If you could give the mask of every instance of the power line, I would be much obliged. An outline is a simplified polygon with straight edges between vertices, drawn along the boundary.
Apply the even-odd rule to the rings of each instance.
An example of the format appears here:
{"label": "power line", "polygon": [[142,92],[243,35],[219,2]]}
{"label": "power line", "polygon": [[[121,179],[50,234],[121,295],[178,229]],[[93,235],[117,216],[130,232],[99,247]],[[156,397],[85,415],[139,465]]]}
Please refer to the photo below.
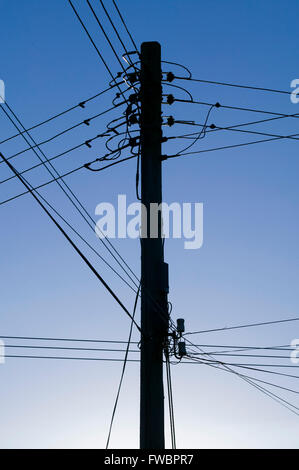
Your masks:
{"label": "power line", "polygon": [[[242,375],[242,376],[255,381],[258,382],[278,388],[282,390],[290,392],[295,394],[299,394],[299,391],[297,390],[291,389],[287,387],[285,387],[281,385],[275,384],[272,382],[270,382],[256,378],[257,377],[249,376],[244,374],[240,374],[238,375]],[[217,369],[222,371],[232,373],[231,371],[212,364],[203,364]],[[185,363],[184,361],[181,363]],[[200,364],[202,363],[197,363]]]}
{"label": "power line", "polygon": [[[95,222],[86,209],[78,199],[71,189],[63,179],[66,176],[84,167],[89,169],[93,171],[100,171],[113,165],[130,159],[135,157],[137,155],[133,155],[133,156],[123,159],[101,168],[95,170],[90,168],[89,166],[92,162],[84,165],[76,169],[72,170],[64,175],[60,175],[50,162],[50,165],[55,172],[58,176],[51,181],[38,186],[34,189],[38,189],[53,181],[57,181],[59,186],[92,230],[94,230],[93,226],[90,224],[84,215],[64,189],[59,183],[58,180],[61,179],[64,185],[75,199],[85,213],[91,220],[95,225]],[[102,238],[100,239],[109,252],[133,283],[136,285],[135,281],[131,277],[123,266],[107,246]],[[139,278],[135,275],[132,271],[116,249],[109,240],[105,238],[109,244],[118,255],[123,262],[137,279]],[[53,175],[51,171],[50,171],[35,150],[30,144],[23,134],[23,137],[27,143],[33,150],[36,155],[39,159],[45,166],[52,177]],[[27,191],[7,200],[0,203],[0,205],[27,193]],[[12,110],[8,105],[8,103],[5,104],[13,114],[14,116],[22,126],[25,130],[25,128]],[[2,108],[3,111],[18,130],[18,128],[6,111]],[[40,151],[47,161],[49,163],[46,155],[42,151],[38,146]],[[35,141],[28,132],[29,136],[35,145]],[[103,161],[103,157],[101,159],[97,159],[93,162],[99,161]],[[116,152],[111,152],[110,155],[114,153]],[[106,264],[111,267],[107,262]],[[123,278],[118,274],[121,279]],[[118,106],[124,103],[120,103]],[[122,148],[128,147],[128,145]],[[161,314],[160,310],[158,314]],[[125,281],[127,285],[129,284]]]}
{"label": "power line", "polygon": [[293,92],[281,90],[269,88],[253,86],[246,85],[234,84],[226,82],[213,81],[209,80],[197,79],[190,77],[186,77],[174,76],[174,78],[181,80],[185,80],[189,81],[196,82],[211,84],[240,88],[261,91],[276,93],[283,94],[287,94],[289,95]]}
{"label": "power line", "polygon": [[17,345],[5,344],[5,349],[8,348],[32,349],[53,350],[79,351],[97,352],[101,351],[102,352],[121,352],[136,353],[140,353],[140,350],[115,349],[111,348],[92,348],[80,347],[52,346],[30,345]]}
{"label": "power line", "polygon": [[230,128],[215,126],[214,128],[221,130],[226,130],[231,131],[244,133],[258,135],[273,137],[284,139],[299,140],[299,138],[294,136],[285,136],[256,131],[246,130],[247,129]]}
{"label": "power line", "polygon": [[176,155],[162,155],[163,159],[175,158],[181,156],[193,155],[198,154],[207,153],[222,150],[231,149],[241,147],[248,146],[261,143],[269,142],[278,140],[282,140],[290,137],[299,135],[299,134],[291,134],[290,136],[284,137],[276,137],[272,138],[264,139],[248,142],[218,147],[188,152],[180,153],[180,155],[174,154]]}
{"label": "power line", "polygon": [[[16,134],[5,139],[1,141],[0,140],[0,144],[2,144],[15,138],[27,132],[35,129],[61,116],[66,114],[71,111],[77,108],[77,107],[84,108],[85,104],[94,99],[113,89],[113,88],[117,86],[117,84],[113,84],[115,85],[110,85],[109,87],[102,91],[87,99],[83,100],[79,103],[57,114],[50,117],[45,120],[26,129],[22,132]],[[118,85],[122,85],[122,82],[119,82]]]}
{"label": "power line", "polygon": [[[105,258],[100,255],[98,251],[93,248],[87,241],[86,239],[82,237],[76,229],[43,197],[37,192],[39,198],[43,200],[55,213],[92,251],[129,287],[134,291],[134,289],[109,263]],[[86,222],[88,222],[80,210],[73,201],[62,186],[58,183],[59,186],[78,211],[83,217]],[[34,148],[33,151],[40,161],[40,164],[46,166],[47,171],[49,172],[51,176],[54,176],[52,172],[48,168],[45,163],[37,153]],[[67,184],[62,180],[66,187],[78,202],[85,211],[87,212],[78,199],[74,194]],[[13,124],[18,131],[19,129],[13,120],[9,115],[3,107],[2,110],[8,118]],[[21,125],[25,129],[21,122],[11,108],[9,106],[7,102],[6,105],[13,115]],[[51,167],[55,171],[59,178],[62,178],[67,175],[61,176],[53,166],[50,162]],[[43,151],[39,148],[39,150],[46,160],[48,164],[50,161],[46,156]],[[32,147],[23,133],[22,136],[28,145],[32,148]],[[35,141],[27,131],[28,135],[35,144]],[[29,182],[23,177],[25,182]],[[95,139],[90,139],[89,142],[90,142]],[[89,224],[91,229],[93,230],[92,226]],[[54,180],[57,181],[58,177]],[[16,176],[15,174],[12,178]]]}
{"label": "power line", "polygon": [[125,69],[120,59],[119,58],[117,53],[113,45],[103,27],[101,22],[100,22],[99,18],[91,4],[89,0],[85,0],[88,5],[94,17],[106,39],[116,58],[124,72],[125,72]]}
{"label": "power line", "polygon": [[142,333],[141,329],[132,316],[128,310],[120,300],[118,297],[94,267],[86,257],[69,236],[47,209],[33,191],[35,190],[29,187],[29,186],[19,174],[9,161],[6,160],[2,153],[0,153],[1,156],[7,165],[18,177],[18,178],[23,184],[26,187],[27,191],[31,193],[33,197],[40,206],[48,216],[53,222],[81,258],[89,268],[93,272],[97,278],[125,312],[128,317],[133,321],[138,330]]}
{"label": "power line", "polygon": [[175,102],[180,102],[184,103],[200,105],[209,106],[214,106],[217,108],[236,110],[250,112],[258,113],[276,116],[298,118],[299,116],[294,114],[290,115],[283,113],[276,112],[272,111],[262,110],[252,108],[233,106],[227,105],[223,105],[218,102],[216,103],[208,103],[206,102],[186,100],[177,98],[173,98],[174,103]]}
{"label": "power line", "polygon": [[[241,365],[236,365],[235,363],[234,367],[246,369],[258,372],[271,374],[290,378],[299,379],[299,376],[294,375],[292,374],[280,372],[269,370],[263,369],[256,367],[247,366]],[[226,362],[218,361],[214,361],[221,365],[226,366],[227,364]],[[207,362],[203,361],[202,364],[210,364]],[[197,361],[193,362],[196,363],[196,362]]]}
{"label": "power line", "polygon": [[[65,338],[47,337],[25,336],[16,336],[0,335],[1,340],[2,339],[7,339],[24,340],[45,341],[66,342],[78,342],[99,343],[124,344],[127,344],[128,341],[120,340],[105,340],[85,338]],[[131,344],[138,344],[138,342],[135,342],[131,341]]]}
{"label": "power line", "polygon": [[[232,366],[236,366],[240,367],[242,366],[259,367],[288,368],[298,368],[298,366],[297,365],[279,364],[274,364],[246,363],[235,363],[225,362],[226,365]],[[208,359],[201,357],[202,358],[197,358],[203,361],[205,361],[217,363],[224,363],[223,361],[213,360]]]}
{"label": "power line", "polygon": [[[85,0],[88,5],[90,9],[104,36],[110,47],[120,66],[123,71],[124,74],[126,74],[126,70],[119,57],[112,43],[96,13],[89,0]],[[116,29],[102,2],[101,2],[106,14],[107,15],[115,31],[116,31]],[[138,102],[136,103],[139,116],[140,116],[140,112]],[[133,87],[136,94],[137,90],[133,83]],[[123,45],[126,53],[127,53],[127,48]],[[131,105],[127,102],[129,109]],[[124,99],[126,99],[124,95],[123,94]],[[128,130],[127,126],[127,130],[129,134],[130,134]],[[124,43],[121,41],[122,45]],[[119,36],[117,32],[118,38]],[[135,66],[134,69],[136,70]]]}
{"label": "power line", "polygon": [[[5,355],[5,358],[12,358],[33,359],[48,359],[65,360],[69,360],[90,361],[98,361],[117,362],[123,362],[123,359],[119,358],[101,358],[79,357],[75,357],[53,356],[42,356],[22,355]],[[138,362],[139,364],[140,360],[138,359],[127,359],[127,362]]]}
{"label": "power line", "polygon": [[[71,0],[68,0],[68,1],[81,25],[88,37],[105,67],[111,77],[113,82],[115,82],[115,79],[109,67],[106,62],[91,36],[88,30],[80,16],[78,12],[74,6]],[[118,85],[118,89],[120,93],[128,104],[129,104],[126,98],[125,97],[123,92],[119,86]]]}
{"label": "power line", "polygon": [[[72,174],[82,169],[86,168],[86,164],[85,164],[78,167],[63,174],[58,177],[39,185],[35,187],[33,187],[33,190],[36,190],[46,186],[56,181]],[[105,166],[97,170],[98,171],[102,171],[113,166],[128,160],[129,160],[136,157],[135,156],[132,156],[116,161]],[[5,200],[0,202],[0,205],[2,205],[18,198],[26,194],[31,193],[29,192],[31,191],[27,190],[23,192],[16,195]]]}
{"label": "power line", "polygon": [[245,328],[252,327],[269,325],[274,324],[284,323],[288,322],[297,321],[299,320],[299,317],[294,317],[296,318],[285,319],[273,321],[264,322],[247,324],[235,326],[218,328],[217,329],[201,330],[202,331],[189,332],[185,333],[185,335],[196,334],[206,333],[219,331],[223,331],[235,329]]}
{"label": "power line", "polygon": [[87,28],[81,18],[73,4],[71,0],[68,0],[68,1],[74,12],[81,25],[88,37],[105,67],[112,79],[114,80],[113,74],[112,73],[103,56],[96,45],[89,32],[88,32]]}
{"label": "power line", "polygon": [[[210,114],[214,107],[215,106],[211,106],[206,115],[205,120],[205,121],[200,132],[196,134],[196,136],[197,137],[193,138],[193,142],[185,148],[177,153],[177,156],[179,156],[194,145],[200,139],[205,137],[206,130],[207,126],[207,124]],[[178,138],[180,138],[179,136]]]}
{"label": "power line", "polygon": [[[104,65],[111,77],[113,81],[115,81],[114,77],[110,69],[104,59],[98,48],[92,38],[85,25],[73,4],[71,0],[68,0],[76,16],[88,37],[93,46],[97,52]],[[138,281],[139,282],[138,278],[125,261],[117,251],[109,240],[107,240],[109,244],[118,255],[122,261],[129,270]],[[120,93],[124,98],[127,103],[128,103],[122,91],[118,85],[118,88],[120,92]]]}
{"label": "power line", "polygon": [[[213,127],[210,129],[206,130],[206,133],[215,132],[219,131],[220,130],[228,130],[246,126],[258,124],[272,121],[284,119],[290,117],[298,117],[299,115],[297,112],[296,114],[294,114],[283,116],[274,117],[265,119],[252,121],[244,123],[228,126],[227,126],[223,128],[218,128],[218,126],[210,125]],[[181,124],[190,126],[203,127],[203,124],[195,123],[194,121],[180,120],[174,120],[175,125],[176,124]],[[292,137],[288,137],[284,136],[284,138],[290,138]],[[198,133],[193,133],[196,134]]]}
{"label": "power line", "polygon": [[[99,134],[96,136],[83,142],[56,155],[46,160],[49,162],[68,154],[82,147],[89,147],[91,142],[99,138],[106,137],[104,136],[110,135],[105,133],[103,134]],[[39,167],[45,164],[43,163],[45,162],[41,162],[28,168],[18,173],[22,175]],[[0,181],[0,184],[4,183],[16,178],[16,177],[17,176],[13,175],[5,179]]]}
{"label": "power line", "polygon": [[170,424],[171,437],[172,445],[172,449],[176,449],[176,439],[175,426],[174,413],[173,396],[171,374],[170,364],[168,351],[165,352],[166,373],[166,377],[168,393],[169,412]]}
{"label": "power line", "polygon": [[[106,445],[106,449],[108,449],[112,430],[112,428],[119,399],[120,394],[123,381],[127,363],[128,359],[128,355],[131,342],[132,335],[133,329],[133,322],[132,320],[130,327],[128,339],[127,343],[127,347],[125,351],[125,355],[119,384],[113,409],[109,427],[108,435]],[[135,318],[136,311],[140,288],[140,283],[139,285],[137,293],[135,300],[132,317]]]}
{"label": "power line", "polygon": [[[223,127],[217,126],[214,124],[209,125],[211,126],[201,125],[199,126],[203,129],[207,128],[205,127],[210,127],[213,131],[222,130],[232,131],[250,134],[266,136],[271,137],[275,137],[280,139],[284,139],[299,140],[299,138],[298,138],[291,136],[285,136],[281,135],[273,134],[257,131],[247,130],[235,128],[236,127],[241,127],[241,125],[235,126]],[[196,132],[195,133],[191,133],[178,136],[173,136],[167,137],[167,140],[176,139],[190,139],[194,140],[194,136],[196,136],[200,134]],[[212,132],[207,130],[206,129],[205,134],[208,132]],[[186,149],[182,150],[185,151]],[[245,124],[248,125],[250,124]]]}
{"label": "power line", "polygon": [[248,350],[260,350],[258,349],[265,350],[273,350],[290,351],[294,349],[284,349],[289,347],[289,343],[288,345],[268,346],[244,346],[238,345],[240,346],[232,345],[228,345],[202,344],[195,344],[192,346],[198,347],[219,348],[228,348],[233,350],[230,352],[234,352]]}
{"label": "power line", "polygon": [[[299,416],[299,414],[294,410],[299,410],[299,408],[288,401],[270,391],[264,387],[261,386],[255,383],[254,384],[254,379],[247,376],[239,373],[228,368],[226,369],[220,369],[232,373],[236,375],[240,378],[244,380],[249,384],[256,388],[266,395],[298,416]],[[213,366],[217,368],[219,367],[215,366]]]}
{"label": "power line", "polygon": [[[246,378],[241,375],[241,374],[230,367],[227,363],[220,361],[215,360],[212,354],[210,352],[209,355],[212,359],[214,363],[217,362],[221,368],[222,366],[226,370],[231,372],[235,374],[240,378],[256,388],[261,391],[275,401],[277,401],[283,406],[287,408],[294,413],[299,414],[291,408],[282,400],[282,402],[278,400],[276,395],[273,396],[272,392],[267,393],[267,390]],[[295,376],[291,374],[282,373],[275,371],[268,371],[267,369],[263,369],[252,367],[235,365],[234,367],[244,368],[250,370],[261,372],[270,373],[274,375],[287,376],[291,378],[295,378],[299,379],[299,376]],[[194,345],[190,340],[186,339],[187,343],[191,344],[191,346],[195,346],[198,351],[206,352],[199,347]],[[210,363],[204,359],[203,363],[206,364]]]}
{"label": "power line", "polygon": [[256,388],[269,397],[280,404],[281,405],[285,407],[290,411],[299,416],[299,414],[294,410],[299,410],[299,408],[287,401],[265,388],[255,383],[252,379],[248,379],[245,375],[239,373],[230,368],[224,363],[222,364],[225,368],[225,370],[234,374],[249,384]]}
{"label": "power line", "polygon": [[235,357],[245,357],[252,358],[250,357],[259,358],[270,358],[272,359],[277,358],[282,359],[286,359],[290,360],[290,356],[289,355],[285,356],[277,355],[270,355],[250,354],[238,354],[225,352],[221,352],[213,351],[214,352],[202,353],[193,353],[202,356],[212,354],[216,356]]}
{"label": "power line", "polygon": [[105,6],[103,1],[101,0],[100,1],[101,5],[112,27],[115,33],[123,48],[126,53],[128,52],[124,43],[121,38],[119,33],[112,20],[111,17],[108,12]]}
{"label": "power line", "polygon": [[[109,73],[113,81],[115,81],[114,77],[111,71],[104,60],[96,45],[91,37],[91,36],[79,15],[73,4],[71,0],[68,0],[80,23],[83,28],[88,36],[93,45],[97,51],[101,59]],[[115,55],[118,57],[115,50],[111,42],[104,31],[104,30],[96,14],[93,9],[88,0],[86,0],[95,17],[105,36],[107,40]],[[129,106],[130,106],[123,93],[121,89],[118,87],[121,94]],[[164,313],[161,307],[162,306],[157,305],[159,309],[159,313],[160,315]],[[118,58],[118,60],[124,72],[126,72],[126,71],[121,63]],[[138,111],[139,109],[137,105]],[[135,273],[134,276],[136,277]]]}
{"label": "power line", "polygon": [[[102,112],[95,115],[68,128],[41,142],[31,145],[26,141],[30,147],[26,149],[20,151],[6,158],[10,160],[18,156],[36,148],[40,150],[40,146],[50,142],[76,128],[84,124],[88,126],[91,121],[107,113],[124,104],[124,101]],[[33,140],[33,139],[27,130],[22,131],[17,135],[22,135],[23,138],[25,138],[25,133]],[[13,114],[13,112],[6,102],[5,104],[11,112]],[[1,108],[6,115],[7,115],[5,110],[2,106]],[[19,122],[21,121],[16,118]],[[10,121],[14,124],[12,120]],[[2,163],[4,162],[0,162],[0,164]]]}
{"label": "power line", "polygon": [[133,38],[122,15],[117,5],[115,0],[112,0],[116,10],[121,20],[122,24],[123,24],[128,35],[136,51],[138,51],[138,49],[136,43]]}

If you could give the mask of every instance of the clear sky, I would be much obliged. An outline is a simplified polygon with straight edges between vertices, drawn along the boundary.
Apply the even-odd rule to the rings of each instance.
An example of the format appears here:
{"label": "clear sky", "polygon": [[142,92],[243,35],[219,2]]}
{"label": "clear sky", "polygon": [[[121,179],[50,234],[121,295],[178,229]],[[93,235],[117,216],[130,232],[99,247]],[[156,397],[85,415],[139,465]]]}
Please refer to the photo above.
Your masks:
{"label": "clear sky", "polygon": [[[188,331],[298,317],[298,203],[298,141],[281,140],[272,142],[172,159],[163,163],[163,189],[165,202],[204,202],[204,244],[200,250],[184,250],[182,239],[165,242],[165,257],[170,266],[170,300],[173,305],[173,319],[184,317]],[[119,0],[118,4],[137,43],[153,40],[161,43],[163,60],[185,64],[196,78],[289,90],[291,80],[299,77],[297,48],[299,6],[297,1],[257,0],[207,2],[191,0]],[[30,196],[26,195],[0,206],[1,234],[1,287],[0,334],[11,336],[41,336],[127,340],[129,321]],[[110,78],[84,33],[66,0],[13,2],[1,0],[1,51],[0,78],[5,81],[7,101],[25,125],[29,127],[105,89]],[[0,447],[104,447],[122,363],[7,358],[5,364],[0,366]],[[181,364],[172,368],[178,448],[298,447],[299,418],[234,375],[201,365]],[[99,174],[81,170],[66,179],[92,215],[99,202],[116,202],[118,194],[126,194],[129,203],[135,201],[135,161],[130,161]],[[287,113],[299,113],[299,105],[292,104],[288,95],[262,92],[197,83],[173,82],[187,87],[196,100]],[[138,447],[139,391],[138,363],[129,363],[112,434],[111,447]],[[191,338],[199,344],[282,346],[299,337],[298,324],[289,324],[198,335]],[[86,105],[85,111],[79,108],[31,132],[39,143],[76,123],[110,107],[115,94],[111,92]],[[117,110],[42,146],[47,156],[53,156],[103,131],[108,120],[120,116]],[[56,184],[42,188],[42,194],[108,259],[105,249],[73,210]],[[104,143],[98,140],[91,149],[82,148],[53,162],[57,170],[64,173],[105,153]],[[252,141],[264,137],[221,130],[208,135],[193,148],[199,150]],[[76,238],[79,244],[126,305],[132,310],[135,295]],[[117,74],[119,67],[83,0],[74,0],[112,71]],[[233,110],[213,109],[209,120],[220,127],[268,118],[264,115]],[[182,104],[164,108],[164,114],[183,120],[203,121],[208,108],[197,105]],[[285,119],[251,126],[251,130],[283,135],[299,132],[297,119]],[[115,245],[135,271],[139,274],[140,250],[138,240],[115,240]],[[0,202],[24,190],[21,184],[14,180],[0,185]],[[0,149],[7,157],[27,147],[21,137],[1,145]],[[298,380],[260,374],[256,377],[298,390]],[[26,152],[13,161],[20,171],[38,162],[33,152]],[[1,141],[16,132],[2,112],[0,117]],[[31,183],[37,185],[50,179],[41,168],[26,174]],[[6,348],[6,354],[55,355],[49,351]],[[129,40],[119,22],[111,0],[106,0],[106,4],[129,48]],[[98,1],[93,2],[120,54],[120,50]],[[178,125],[164,131],[169,136],[193,131],[186,126]],[[177,141],[171,146],[164,145],[163,153],[184,148],[190,141]],[[297,395],[270,389],[298,406]],[[182,75],[184,71],[165,63],[162,70]],[[97,353],[92,357],[123,357],[123,353]],[[0,180],[11,175],[5,165],[0,164]],[[10,339],[6,345],[32,344]],[[184,97],[184,92],[172,89],[175,96]],[[281,369],[296,374],[297,369]],[[170,445],[167,423],[167,445]]]}

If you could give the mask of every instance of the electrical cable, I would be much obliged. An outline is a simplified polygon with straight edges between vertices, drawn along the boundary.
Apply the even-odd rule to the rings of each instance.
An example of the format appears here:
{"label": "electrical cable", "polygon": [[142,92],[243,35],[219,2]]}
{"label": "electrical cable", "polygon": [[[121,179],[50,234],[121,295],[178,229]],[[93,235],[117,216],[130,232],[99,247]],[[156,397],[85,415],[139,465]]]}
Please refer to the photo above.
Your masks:
{"label": "electrical cable", "polygon": [[234,84],[225,82],[213,81],[209,80],[197,79],[190,77],[184,77],[174,76],[175,79],[184,80],[203,83],[219,85],[225,86],[234,87],[245,89],[249,89],[254,90],[263,91],[275,93],[286,94],[290,95],[292,92],[275,89],[260,87],[246,85]]}
{"label": "electrical cable", "polygon": [[117,11],[122,23],[123,24],[130,39],[136,51],[138,51],[137,45],[136,44],[131,34],[121,13],[117,5],[115,0],[112,0],[116,10],[118,10]]}
{"label": "electrical cable", "polygon": [[0,144],[2,144],[15,138],[27,132],[35,129],[69,112],[79,107],[83,108],[85,104],[92,100],[109,91],[115,87],[115,86],[123,84],[120,82],[116,84],[110,86],[104,90],[89,98],[82,101],[76,105],[73,106],[51,117],[28,128],[24,131],[22,132],[9,137],[1,141],[0,140]]}
{"label": "electrical cable", "polygon": [[[106,352],[126,352],[127,350],[128,349],[119,349],[103,348],[99,348],[67,347],[56,346],[24,345],[17,345],[5,344],[4,347],[7,348],[11,348],[32,349],[36,349],[57,350],[78,351],[87,351],[92,352],[94,351],[99,352],[97,351]],[[140,353],[140,352],[139,348],[138,350],[128,350],[128,354],[129,353]]]}
{"label": "electrical cable", "polygon": [[[31,145],[27,143],[30,147],[26,149],[20,151],[6,158],[10,160],[14,158],[31,150],[38,148],[43,145],[50,142],[76,128],[84,124],[89,126],[89,122],[111,111],[125,103],[122,102],[102,112],[95,115],[68,128],[41,142]],[[24,138],[26,133],[33,141],[33,139],[27,130],[24,127],[24,131],[17,134],[20,135]],[[8,108],[12,114],[14,114],[12,110],[8,105],[7,100],[5,103]],[[1,106],[2,111],[7,115],[5,109]],[[10,119],[14,126],[17,128],[11,119]],[[15,118],[20,122],[19,120],[15,115]],[[2,163],[4,162],[0,162],[0,164]]]}
{"label": "electrical cable", "polygon": [[[129,350],[131,342],[132,335],[133,329],[133,322],[132,320],[130,327],[128,339],[127,343],[127,347],[125,353],[121,375],[119,384],[113,409],[109,427],[108,435],[106,443],[106,449],[108,449],[111,436],[112,428],[118,403],[125,372],[127,363]],[[132,317],[135,318],[136,311],[140,288],[140,283],[139,285],[137,293],[135,300]]]}
{"label": "electrical cable", "polygon": [[225,327],[213,329],[190,332],[185,333],[184,335],[197,334],[222,331],[244,328],[252,327],[269,325],[283,323],[295,321],[299,321],[299,317],[296,317],[287,319],[263,322],[247,324],[228,327]]}
{"label": "electrical cable", "polygon": [[44,205],[30,187],[24,180],[22,176],[19,175],[17,171],[7,159],[4,156],[1,152],[0,155],[3,159],[9,168],[17,175],[19,180],[32,195],[36,201],[48,216],[53,222],[62,234],[71,245],[77,253],[106,289],[116,301],[133,322],[137,329],[142,333],[141,329],[132,316],[128,310],[120,300],[118,297],[90,262],[73,241]]}
{"label": "electrical cable", "polygon": [[[52,157],[48,158],[49,162],[68,154],[80,148],[85,146],[85,147],[90,145],[90,143],[99,138],[101,138],[110,135],[106,133],[104,134],[99,134],[96,136],[84,142],[66,150]],[[21,176],[22,175],[39,167],[43,165],[44,165],[44,161],[39,163],[34,165],[26,169],[19,172]],[[0,184],[4,183],[16,178],[16,177],[17,176],[13,175],[3,180],[0,180]]]}
{"label": "electrical cable", "polygon": [[[297,115],[289,115],[284,113],[280,113],[271,111],[261,110],[251,108],[232,106],[227,105],[223,105],[218,102],[213,104],[215,105],[214,106],[219,108],[235,110],[258,113],[276,116],[287,117],[291,117],[298,118],[299,116]],[[213,103],[209,103],[205,102],[185,100],[177,98],[173,98],[174,103],[175,102],[179,102],[193,104],[208,106],[212,106]]]}
{"label": "electrical cable", "polygon": [[168,352],[166,349],[165,353],[166,373],[166,377],[168,393],[169,412],[170,424],[171,439],[172,445],[172,449],[176,449],[176,442],[175,425],[174,416],[173,395],[171,378],[171,374],[169,358]]}
{"label": "electrical cable", "polygon": [[[121,340],[106,340],[79,338],[63,338],[47,337],[25,336],[16,336],[0,335],[1,340],[2,339],[27,340],[33,341],[46,341],[67,342],[78,342],[97,343],[101,343],[122,344],[127,344],[127,341]],[[139,342],[137,342],[131,341],[131,344],[139,344]]]}
{"label": "electrical cable", "polygon": [[[278,140],[281,140],[295,136],[298,136],[299,134],[291,134],[290,136],[282,137],[277,137],[248,142],[224,146],[213,148],[206,149],[182,153],[179,156],[193,155],[197,154],[213,152],[215,151],[231,149],[241,147],[248,146],[261,143],[270,142]],[[178,155],[163,155],[163,160],[166,160],[170,158],[176,158],[177,156]]]}

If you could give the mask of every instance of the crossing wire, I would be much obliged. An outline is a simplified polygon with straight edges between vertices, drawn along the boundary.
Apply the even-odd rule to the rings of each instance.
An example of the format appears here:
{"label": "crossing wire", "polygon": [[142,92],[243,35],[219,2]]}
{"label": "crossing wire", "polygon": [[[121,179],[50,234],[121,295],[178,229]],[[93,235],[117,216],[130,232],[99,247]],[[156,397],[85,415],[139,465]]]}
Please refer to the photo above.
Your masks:
{"label": "crossing wire", "polygon": [[224,86],[240,88],[245,89],[249,89],[259,91],[271,92],[272,93],[286,94],[290,95],[292,93],[291,91],[287,91],[269,88],[246,85],[243,85],[232,83],[215,81],[199,79],[190,77],[184,77],[176,76],[175,74],[174,78],[181,80],[185,80],[193,82],[205,83],[209,84],[220,85]]}
{"label": "crossing wire", "polygon": [[[113,409],[109,427],[108,435],[106,443],[106,449],[108,449],[110,441],[113,424],[119,400],[121,390],[125,372],[128,359],[128,353],[130,352],[129,348],[130,348],[131,341],[133,329],[133,319],[131,322],[125,355],[119,384]],[[139,293],[141,285],[139,284],[138,290],[136,296],[132,316],[134,320],[135,317],[138,299],[139,297]]]}
{"label": "crossing wire", "polygon": [[36,201],[52,221],[77,253],[102,284],[124,311],[129,318],[134,322],[134,324],[142,335],[142,330],[136,322],[128,310],[120,300],[118,297],[94,267],[65,231],[40,200],[34,192],[34,191],[27,183],[22,176],[18,175],[17,171],[12,165],[9,161],[7,161],[1,152],[0,155],[3,159],[7,165],[18,177],[20,181],[31,194]]}

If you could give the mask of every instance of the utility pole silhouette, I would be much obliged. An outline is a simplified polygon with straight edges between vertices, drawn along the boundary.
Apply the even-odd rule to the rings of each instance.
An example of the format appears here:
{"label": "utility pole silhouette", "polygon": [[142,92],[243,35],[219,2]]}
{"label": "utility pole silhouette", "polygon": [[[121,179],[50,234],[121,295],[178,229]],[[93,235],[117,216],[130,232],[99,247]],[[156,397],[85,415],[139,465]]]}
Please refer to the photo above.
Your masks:
{"label": "utility pole silhouette", "polygon": [[162,130],[161,106],[162,96],[161,48],[158,42],[146,42],[141,45],[141,63],[140,90],[141,112],[140,124],[141,162],[141,201],[146,210],[146,214],[142,222],[141,251],[141,327],[142,331],[141,348],[141,366],[140,377],[141,381],[140,400],[140,448],[145,449],[164,449],[165,445],[164,432],[164,403],[163,380],[163,351],[168,332],[168,309],[167,304],[168,282],[168,266],[164,261],[164,252],[162,234],[162,218],[161,211],[157,211],[157,233],[151,235],[152,226],[150,217],[152,204],[160,205],[162,201],[162,160],[161,156]]}

